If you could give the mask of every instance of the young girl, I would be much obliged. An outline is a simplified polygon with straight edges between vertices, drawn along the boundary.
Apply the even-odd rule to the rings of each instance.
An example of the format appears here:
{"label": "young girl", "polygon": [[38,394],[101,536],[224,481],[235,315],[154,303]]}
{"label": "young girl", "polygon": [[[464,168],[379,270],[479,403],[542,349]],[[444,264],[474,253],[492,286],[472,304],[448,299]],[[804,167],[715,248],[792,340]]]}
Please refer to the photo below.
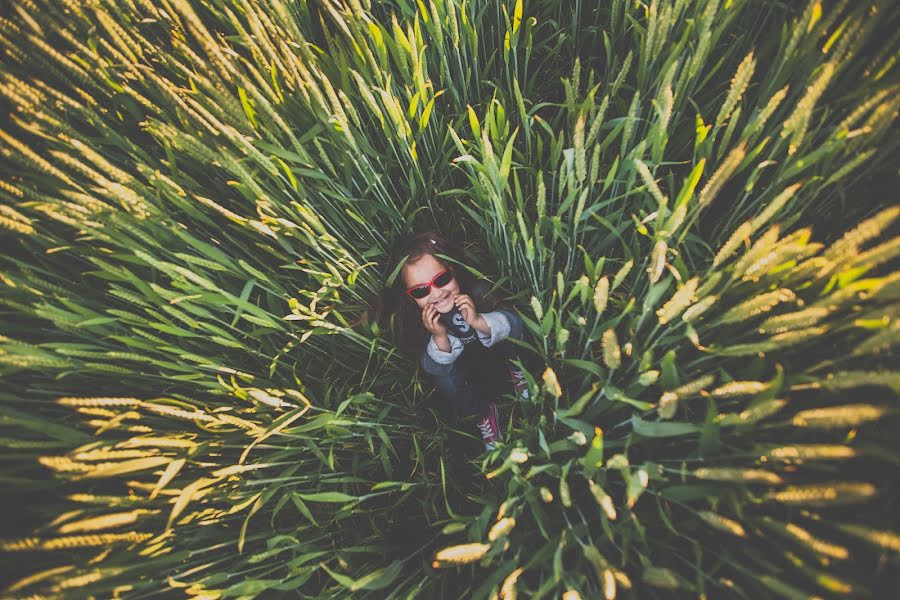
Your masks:
{"label": "young girl", "polygon": [[529,367],[536,358],[507,340],[508,336],[523,340],[524,331],[521,319],[512,309],[499,307],[500,303],[490,293],[487,285],[477,280],[461,265],[446,262],[436,255],[442,254],[462,263],[462,253],[450,242],[435,232],[426,232],[401,241],[393,253],[391,269],[404,262],[388,294],[398,317],[399,348],[415,360],[438,390],[440,398],[455,408],[460,417],[475,416],[479,433],[487,449],[492,449],[501,436],[494,399],[509,391],[527,399],[528,387],[523,373],[508,361],[518,359]]}

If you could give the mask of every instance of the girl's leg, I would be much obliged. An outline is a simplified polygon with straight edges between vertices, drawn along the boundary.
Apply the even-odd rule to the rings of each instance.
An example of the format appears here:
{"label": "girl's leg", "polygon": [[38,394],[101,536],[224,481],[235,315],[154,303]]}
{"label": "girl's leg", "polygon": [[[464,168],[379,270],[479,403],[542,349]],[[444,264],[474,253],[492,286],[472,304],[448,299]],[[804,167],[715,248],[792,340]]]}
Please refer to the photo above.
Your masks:
{"label": "girl's leg", "polygon": [[442,399],[453,407],[461,418],[483,415],[484,409],[482,400],[461,370],[455,366],[445,375],[428,374],[429,378],[435,386]]}
{"label": "girl's leg", "polygon": [[476,426],[487,448],[492,448],[495,441],[499,441],[501,437],[496,409],[492,401],[484,399],[483,395],[471,384],[461,368],[454,364],[449,373],[445,375],[428,374],[442,399],[452,405],[460,419],[476,417]]}

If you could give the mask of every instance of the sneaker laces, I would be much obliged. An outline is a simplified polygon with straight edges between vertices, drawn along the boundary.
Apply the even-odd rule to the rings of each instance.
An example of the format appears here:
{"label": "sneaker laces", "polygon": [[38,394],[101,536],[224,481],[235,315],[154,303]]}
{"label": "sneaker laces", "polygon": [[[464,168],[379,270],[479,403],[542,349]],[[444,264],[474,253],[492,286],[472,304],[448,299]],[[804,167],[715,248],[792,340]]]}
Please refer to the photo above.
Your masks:
{"label": "sneaker laces", "polygon": [[497,415],[496,408],[493,402],[489,402],[487,409],[488,413],[477,425],[481,433],[482,439],[486,442],[491,442],[500,441],[501,437],[497,420]]}
{"label": "sneaker laces", "polygon": [[477,425],[481,433],[483,439],[492,439],[495,437],[492,425],[487,417],[482,422]]}
{"label": "sneaker laces", "polygon": [[521,370],[510,367],[509,366],[508,371],[513,381],[513,386],[517,395],[525,399],[530,397],[527,381],[524,374]]}

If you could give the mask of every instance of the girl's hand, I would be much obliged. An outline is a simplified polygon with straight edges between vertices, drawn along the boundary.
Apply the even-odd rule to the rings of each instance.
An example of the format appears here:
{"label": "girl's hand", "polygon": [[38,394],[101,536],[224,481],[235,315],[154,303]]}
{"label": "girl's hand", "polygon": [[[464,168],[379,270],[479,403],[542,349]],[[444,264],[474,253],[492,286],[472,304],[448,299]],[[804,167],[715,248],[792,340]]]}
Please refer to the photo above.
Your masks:
{"label": "girl's hand", "polygon": [[473,327],[479,324],[481,318],[477,311],[475,304],[469,295],[463,294],[457,294],[454,298],[454,302],[460,311],[466,323]]}
{"label": "girl's hand", "polygon": [[436,338],[447,336],[446,328],[438,321],[440,314],[431,304],[424,306],[422,313],[422,321],[425,328]]}

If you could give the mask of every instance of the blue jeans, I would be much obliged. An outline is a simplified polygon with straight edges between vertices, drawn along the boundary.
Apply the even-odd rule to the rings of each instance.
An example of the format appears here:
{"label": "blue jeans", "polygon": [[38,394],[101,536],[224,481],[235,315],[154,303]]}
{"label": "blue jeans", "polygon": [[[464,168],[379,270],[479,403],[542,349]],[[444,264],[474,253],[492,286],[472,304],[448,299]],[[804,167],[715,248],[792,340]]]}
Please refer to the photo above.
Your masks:
{"label": "blue jeans", "polygon": [[[487,403],[506,391],[513,393],[514,388],[505,367],[513,367],[512,360],[520,360],[528,368],[537,359],[531,352],[506,340],[503,340],[484,350],[484,356],[479,354],[476,361],[463,361],[465,353],[473,350],[467,348],[457,361],[448,366],[450,371],[445,374],[426,373],[429,380],[433,383],[442,399],[456,410],[460,417],[475,416],[482,416],[486,413]],[[514,313],[503,310],[497,312],[502,312],[510,322],[510,332],[509,337],[524,340],[524,328],[521,318]]]}

